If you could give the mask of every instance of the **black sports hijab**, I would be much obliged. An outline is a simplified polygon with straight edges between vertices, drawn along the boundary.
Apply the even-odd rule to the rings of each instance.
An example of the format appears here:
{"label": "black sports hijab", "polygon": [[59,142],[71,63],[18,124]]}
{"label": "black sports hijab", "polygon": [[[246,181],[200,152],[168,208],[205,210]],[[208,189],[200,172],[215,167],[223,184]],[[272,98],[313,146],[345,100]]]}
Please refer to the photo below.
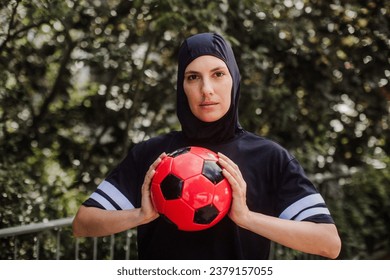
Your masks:
{"label": "black sports hijab", "polygon": [[[177,115],[182,127],[183,134],[188,140],[194,144],[209,143],[216,144],[226,142],[232,138],[242,129],[238,121],[238,105],[240,86],[240,73],[232,50],[229,44],[225,41],[223,37],[218,34],[212,33],[201,33],[187,38],[182,44],[179,51],[178,62],[177,95]],[[216,121],[212,122],[203,122],[193,115],[189,106],[188,101],[183,88],[184,74],[186,68],[193,60],[202,55],[211,55],[223,60],[226,64],[229,70],[233,80],[233,85],[231,95],[231,104],[229,110],[223,117]]]}

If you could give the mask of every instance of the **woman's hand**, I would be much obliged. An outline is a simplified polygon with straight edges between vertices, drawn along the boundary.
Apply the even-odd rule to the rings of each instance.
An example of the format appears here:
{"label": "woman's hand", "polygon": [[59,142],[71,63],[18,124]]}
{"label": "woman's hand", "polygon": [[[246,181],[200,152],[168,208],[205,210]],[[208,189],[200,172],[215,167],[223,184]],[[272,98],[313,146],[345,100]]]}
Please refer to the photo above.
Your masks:
{"label": "woman's hand", "polygon": [[246,203],[246,192],[247,186],[237,165],[227,157],[218,152],[219,162],[223,169],[223,174],[229,182],[231,186],[233,199],[229,217],[239,226],[285,246],[308,253],[320,255],[329,258],[336,258],[339,254],[341,246],[341,241],[338,235],[337,229],[334,224],[325,224],[301,221],[296,221],[286,220],[250,211]]}
{"label": "woman's hand", "polygon": [[106,236],[114,234],[151,222],[159,216],[158,212],[154,208],[151,198],[150,189],[151,181],[155,173],[155,169],[161,161],[166,155],[164,152],[155,161],[150,167],[146,174],[142,187],[142,196],[141,207],[125,210],[106,210],[94,207],[87,207],[82,205],[79,209],[73,221],[73,232],[76,237],[89,237]]}
{"label": "woman's hand", "polygon": [[140,213],[143,223],[147,223],[152,221],[158,217],[160,217],[158,213],[155,209],[152,202],[151,197],[151,191],[150,191],[152,179],[156,171],[155,170],[162,160],[167,155],[163,152],[152,164],[149,168],[145,176],[144,181],[142,187],[142,196]]}
{"label": "woman's hand", "polygon": [[232,189],[232,203],[230,211],[229,216],[236,224],[240,226],[244,226],[250,212],[247,205],[246,200],[246,192],[247,186],[238,166],[231,160],[226,156],[221,153],[218,153],[219,159],[219,163],[223,170],[223,174],[230,184]]}

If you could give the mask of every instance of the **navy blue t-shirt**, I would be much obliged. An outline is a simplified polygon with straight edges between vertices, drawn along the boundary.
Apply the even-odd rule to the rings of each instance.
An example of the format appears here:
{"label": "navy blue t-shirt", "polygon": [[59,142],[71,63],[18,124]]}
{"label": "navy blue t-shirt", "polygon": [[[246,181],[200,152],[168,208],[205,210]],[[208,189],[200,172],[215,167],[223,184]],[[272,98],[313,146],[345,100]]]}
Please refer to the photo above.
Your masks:
{"label": "navy blue t-shirt", "polygon": [[[216,145],[202,145],[206,148],[225,154],[238,165],[247,184],[247,203],[250,210],[283,219],[321,223],[334,223],[321,195],[306,176],[301,166],[291,154],[275,142],[248,132],[243,131],[228,142]],[[189,232],[181,231],[161,217],[150,223],[138,227],[138,254],[140,259],[268,259],[271,241],[263,237],[236,226],[227,216],[214,227],[201,231]],[[113,170],[83,205],[110,210],[132,209],[140,207],[141,199],[141,187],[146,173],[150,166],[162,152],[170,153],[179,148],[194,145],[185,140],[181,132],[173,132],[135,145],[129,152],[126,158]]]}

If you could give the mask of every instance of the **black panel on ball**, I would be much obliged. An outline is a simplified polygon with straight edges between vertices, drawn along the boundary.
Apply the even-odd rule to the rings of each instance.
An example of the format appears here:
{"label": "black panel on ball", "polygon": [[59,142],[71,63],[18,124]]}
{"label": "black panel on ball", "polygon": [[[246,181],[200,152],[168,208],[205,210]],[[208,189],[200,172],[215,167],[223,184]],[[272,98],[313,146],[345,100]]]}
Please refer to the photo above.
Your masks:
{"label": "black panel on ball", "polygon": [[222,171],[221,167],[215,162],[213,161],[206,161],[208,160],[204,161],[204,165],[202,170],[202,174],[212,182],[215,184],[216,184],[223,180],[224,178],[224,176],[222,175]]}
{"label": "black panel on ball", "polygon": [[200,224],[209,224],[218,216],[219,212],[213,205],[208,205],[206,206],[205,206],[196,210],[195,213],[194,218],[194,222]]}
{"label": "black panel on ball", "polygon": [[171,200],[180,198],[182,193],[183,181],[179,178],[173,175],[174,174],[168,174],[163,180],[160,185],[161,189],[163,195],[166,200]]}
{"label": "black panel on ball", "polygon": [[190,151],[191,147],[186,147],[178,149],[168,155],[174,158],[182,154],[184,154]]}

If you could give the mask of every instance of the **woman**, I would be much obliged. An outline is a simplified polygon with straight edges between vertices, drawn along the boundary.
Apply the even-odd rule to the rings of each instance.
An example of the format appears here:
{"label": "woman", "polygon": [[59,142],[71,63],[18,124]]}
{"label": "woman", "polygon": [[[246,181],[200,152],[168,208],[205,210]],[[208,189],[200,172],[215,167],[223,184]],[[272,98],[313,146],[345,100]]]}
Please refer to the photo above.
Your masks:
{"label": "woman", "polygon": [[[245,131],[238,122],[238,104],[240,88],[240,75],[232,49],[220,35],[211,33],[203,33],[187,38],[182,44],[179,53],[177,88],[177,113],[182,129],[138,144],[130,150],[127,156],[108,176],[91,196],[80,208],[74,220],[73,227],[75,236],[105,236],[138,227],[138,251],[140,259],[268,259],[271,240],[297,250],[330,258],[336,258],[340,251],[341,244],[336,227],[322,197],[305,175],[300,165],[284,148],[269,140]],[[233,197],[230,213],[216,225],[206,230],[194,232],[180,231],[160,217],[152,205],[150,195],[150,183],[157,166],[168,153],[180,148],[193,145],[205,147],[219,153],[219,163],[223,169],[223,173],[231,185]]]}

